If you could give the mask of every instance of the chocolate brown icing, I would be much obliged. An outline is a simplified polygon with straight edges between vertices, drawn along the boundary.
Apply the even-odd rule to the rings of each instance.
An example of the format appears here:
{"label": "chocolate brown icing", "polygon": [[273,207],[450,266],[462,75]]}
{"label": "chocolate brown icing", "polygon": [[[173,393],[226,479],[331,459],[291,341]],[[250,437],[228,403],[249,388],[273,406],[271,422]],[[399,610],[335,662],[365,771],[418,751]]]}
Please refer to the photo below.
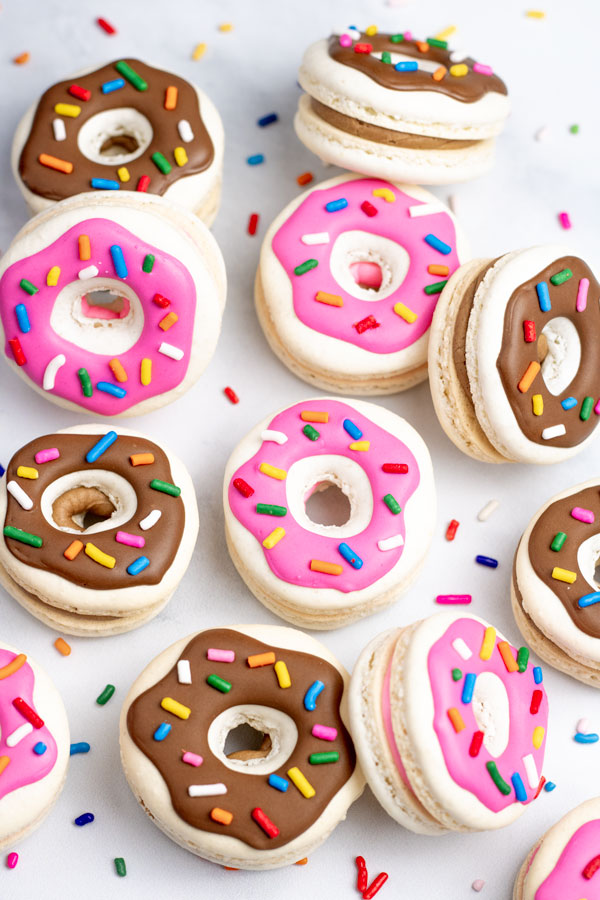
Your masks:
{"label": "chocolate brown icing", "polygon": [[[600,638],[600,603],[581,609],[577,601],[583,596],[594,591],[582,574],[577,561],[577,553],[580,545],[586,540],[600,533],[600,481],[596,486],[590,487],[554,502],[544,511],[535,524],[529,537],[528,550],[530,562],[537,576],[558,598],[574,623],[582,632],[595,638]],[[564,583],[552,578],[552,571],[555,565],[578,574],[574,584]],[[595,523],[587,524],[573,518],[570,513],[574,506],[592,510],[595,515]],[[567,538],[561,550],[557,552],[550,550],[551,541],[559,531],[566,533]]]}
{"label": "chocolate brown icing", "polygon": [[444,94],[454,99],[468,103],[477,101],[489,92],[493,92],[506,95],[508,91],[503,81],[497,75],[487,76],[473,71],[472,66],[476,61],[469,56],[462,60],[469,68],[469,72],[463,77],[455,77],[448,74],[440,81],[435,81],[431,73],[420,69],[410,72],[397,72],[392,64],[387,64],[367,53],[355,53],[354,48],[355,43],[370,43],[374,52],[387,51],[391,53],[399,53],[413,58],[431,60],[448,69],[453,65],[450,59],[451,51],[430,46],[425,52],[420,52],[415,40],[394,43],[390,40],[391,34],[378,33],[372,36],[361,34],[360,39],[347,48],[340,46],[339,36],[333,35],[329,38],[328,52],[335,61],[358,70],[372,79],[383,87],[391,90],[428,91]]}
{"label": "chocolate brown icing", "polygon": [[[336,668],[318,656],[271,646],[231,629],[214,629],[200,633],[189,642],[178,658],[190,660],[192,685],[179,684],[176,666],[162,679],[134,700],[128,711],[127,728],[134,743],[155,765],[167,785],[174,810],[188,824],[200,830],[237,838],[253,848],[264,850],[282,847],[307,830],[319,817],[333,798],[351,776],[356,766],[355,748],[338,712],[344,689],[342,676]],[[283,711],[294,720],[298,729],[298,741],[291,756],[276,773],[288,780],[287,771],[296,765],[315,789],[317,795],[307,800],[291,782],[285,794],[268,785],[268,775],[253,775],[229,769],[210,751],[206,733],[214,718],[229,707],[249,704],[262,705]],[[272,665],[251,669],[247,663],[247,656],[271,650],[286,663],[292,683],[290,688],[281,689]],[[221,783],[227,786],[226,795],[189,798],[188,787],[193,784]],[[270,839],[250,816],[255,807],[260,807],[281,831],[277,837]],[[160,707],[163,697],[170,697],[192,709],[188,720],[181,720]],[[317,678],[326,685],[317,699],[315,712],[308,712],[304,706],[304,695]],[[210,647],[235,651],[236,661],[230,664],[208,661],[205,653]],[[311,753],[332,750],[340,752],[339,762],[312,766],[307,759]],[[310,733],[315,723],[336,727],[339,734],[334,742],[318,740]],[[231,692],[224,694],[209,686],[205,678],[214,673],[232,683]],[[234,815],[230,826],[219,825],[209,817],[214,806],[226,809]],[[181,757],[185,750],[200,754],[204,761],[198,768],[183,763]],[[173,728],[163,741],[155,741],[152,734],[163,721]]]}
{"label": "chocolate brown icing", "polygon": [[[85,588],[104,590],[158,584],[174,560],[185,527],[185,509],[181,497],[175,497],[150,488],[152,478],[171,483],[173,478],[167,456],[161,448],[146,438],[122,435],[93,463],[86,463],[85,455],[103,435],[65,433],[45,435],[30,442],[17,452],[9,462],[6,473],[6,481],[15,480],[35,503],[31,510],[25,511],[11,494],[7,494],[7,508],[4,526],[13,526],[41,537],[44,545],[38,549],[9,538],[2,538],[13,556],[26,565],[53,573]],[[57,479],[70,472],[102,469],[119,474],[130,483],[137,497],[137,508],[131,519],[117,527],[87,535],[64,532],[50,524],[40,512],[40,499],[45,489]],[[117,560],[115,567],[110,569],[94,561],[82,550],[74,560],[67,560],[62,553],[76,539],[88,541]],[[146,545],[142,548],[130,547],[114,540],[117,530],[144,537]],[[61,454],[58,459],[39,465],[34,462],[37,451],[57,447]],[[125,569],[143,554],[150,560],[150,565],[138,575],[132,577]],[[163,515],[151,529],[144,531],[138,525],[153,509],[160,509]],[[130,454],[153,452],[154,464],[134,466],[129,461]],[[20,465],[38,468],[38,479],[24,479],[16,475]]]}
{"label": "chocolate brown icing", "polygon": [[[36,110],[29,135],[22,150],[19,162],[19,173],[25,185],[34,193],[55,201],[92,190],[91,177],[110,179],[119,182],[121,190],[135,190],[140,176],[150,175],[149,193],[163,195],[168,187],[181,178],[204,171],[212,163],[214,156],[213,144],[201,116],[198,94],[190,83],[171,73],[151,67],[136,59],[125,59],[127,63],[148,83],[147,91],[139,91],[126,80],[123,88],[107,94],[101,92],[102,83],[121,77],[113,62],[88,74],[69,79],[52,86],[42,95]],[[130,106],[145,115],[152,125],[153,139],[143,154],[125,165],[131,176],[129,182],[120,182],[117,173],[118,165],[101,165],[91,161],[81,153],[77,141],[79,130],[84,123],[99,112]],[[72,174],[65,174],[43,166],[37,159],[42,152],[74,163]],[[77,118],[57,116],[53,108],[58,102],[79,105],[82,110]],[[173,110],[164,110],[165,91],[170,85],[178,88],[177,107]],[[151,160],[152,154],[158,151],[166,157],[172,168],[168,174],[162,174]],[[178,123],[183,118],[190,123],[194,136],[193,141],[184,144],[178,132]],[[66,140],[58,142],[53,137],[52,120],[58,117],[64,121],[67,134]],[[72,83],[92,91],[90,101],[81,101],[67,92]],[[181,167],[174,162],[173,151],[177,146],[184,146],[189,161]]]}

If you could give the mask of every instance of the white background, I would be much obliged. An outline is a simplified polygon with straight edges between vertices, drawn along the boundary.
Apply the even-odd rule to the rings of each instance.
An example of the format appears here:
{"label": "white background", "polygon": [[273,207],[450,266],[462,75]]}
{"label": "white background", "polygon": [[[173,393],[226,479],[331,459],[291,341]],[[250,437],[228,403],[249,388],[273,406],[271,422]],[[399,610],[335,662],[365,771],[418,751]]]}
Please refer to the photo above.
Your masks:
{"label": "white background", "polygon": [[[48,821],[19,847],[19,866],[10,872],[0,859],[0,899],[125,896],[262,898],[356,897],[354,856],[364,854],[372,877],[384,868],[391,876],[380,898],[469,898],[473,879],[484,878],[486,900],[509,900],[514,876],[530,846],[552,822],[578,802],[599,792],[600,745],[579,747],[572,738],[577,718],[587,715],[600,730],[598,693],[545,667],[551,712],[545,773],[558,789],[539,798],[512,827],[497,833],[420,837],[405,831],[381,810],[368,789],[325,845],[304,866],[263,873],[228,872],[191,855],[167,839],[146,816],[129,791],[118,761],[118,713],[127,689],[146,663],[173,641],[200,628],[248,622],[276,622],[245,588],[229,559],[224,542],[221,484],[224,461],[237,441],[265,414],[315,394],[272,356],[255,318],[251,291],[262,234],[272,217],[299,192],[295,176],[309,169],[317,180],[332,176],[296,139],[291,123],[297,99],[296,72],[304,47],[339,23],[378,24],[381,30],[410,29],[425,38],[454,23],[460,29],[450,42],[492,66],[508,83],[515,110],[498,144],[498,162],[492,174],[468,185],[435,190],[443,198],[455,193],[474,255],[495,256],[520,246],[565,240],[594,265],[600,239],[596,39],[600,31],[600,11],[591,0],[538,0],[548,17],[543,21],[525,18],[526,1],[422,0],[391,8],[379,0],[348,3],[343,0],[181,0],[177,2],[98,0],[5,0],[0,15],[0,249],[26,221],[26,210],[9,171],[11,135],[23,111],[49,85],[82,68],[130,54],[199,82],[217,104],[227,130],[223,202],[214,230],[227,262],[229,288],[222,335],[215,358],[198,384],[181,400],[142,419],[122,422],[169,443],[188,465],[195,483],[202,519],[193,562],[169,607],[149,625],[118,638],[69,639],[73,655],[63,659],[52,646],[56,636],[0,591],[0,636],[38,659],[62,691],[75,741],[91,742],[91,754],[72,758],[67,785]],[[425,572],[409,594],[390,610],[321,637],[349,669],[368,640],[382,630],[434,613],[437,593],[472,592],[472,611],[489,619],[520,645],[509,602],[510,567],[516,543],[531,515],[553,493],[598,474],[598,444],[571,461],[551,468],[474,463],[455,449],[437,424],[426,384],[379,402],[405,417],[422,433],[431,450],[439,495],[438,527]],[[88,420],[48,403],[2,364],[0,371],[0,462],[35,436]],[[477,511],[493,496],[502,505],[486,524],[476,522]],[[117,25],[119,34],[110,38],[93,23],[99,13]],[[108,681],[116,685],[116,694],[105,708],[94,700]],[[473,564],[477,552],[499,558],[495,572]],[[443,540],[447,522],[454,516],[461,524],[454,544]],[[80,830],[72,820],[83,811],[93,811],[96,821]],[[245,234],[249,213],[261,214],[258,236]],[[112,861],[117,855],[127,859],[127,879],[116,877]],[[564,233],[556,219],[561,209],[570,212],[574,229]],[[260,130],[255,120],[275,110],[279,123]],[[202,40],[209,46],[204,59],[192,62],[191,49]],[[232,406],[221,391],[228,384],[240,394],[240,405]],[[26,49],[32,54],[27,66],[14,66],[11,58]],[[245,156],[264,152],[265,165],[249,168]],[[536,143],[534,132],[549,125],[548,139]],[[231,34],[217,31],[224,20],[235,24]],[[581,125],[576,137],[567,131],[572,122]]]}

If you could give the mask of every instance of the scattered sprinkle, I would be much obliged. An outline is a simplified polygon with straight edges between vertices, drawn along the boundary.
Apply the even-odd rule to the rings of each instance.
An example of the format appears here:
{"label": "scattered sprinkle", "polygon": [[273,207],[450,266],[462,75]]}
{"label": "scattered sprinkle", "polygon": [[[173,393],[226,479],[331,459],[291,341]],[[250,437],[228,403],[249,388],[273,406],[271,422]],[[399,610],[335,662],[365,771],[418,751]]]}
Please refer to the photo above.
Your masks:
{"label": "scattered sprinkle", "polygon": [[296,180],[299,186],[303,186],[311,182],[314,178],[313,174],[309,172],[305,172],[297,176]]}
{"label": "scattered sprinkle", "polygon": [[107,34],[112,35],[116,33],[116,29],[109,21],[102,17],[98,17],[96,21],[99,27],[103,29]]}
{"label": "scattered sprinkle", "polygon": [[476,555],[475,561],[479,564],[487,567],[494,568],[494,569],[498,567],[498,560],[493,558],[481,555]]}
{"label": "scattered sprinkle", "polygon": [[61,637],[60,637],[55,640],[54,645],[60,654],[64,656],[68,656],[71,654],[72,650],[71,646]]}
{"label": "scattered sprinkle", "polygon": [[561,226],[566,230],[571,229],[572,225],[569,214],[563,211],[558,214],[558,216]]}
{"label": "scattered sprinkle", "polygon": [[452,519],[449,524],[447,528],[445,537],[447,541],[452,541],[455,539],[456,533],[460,523],[456,520]]}
{"label": "scattered sprinkle", "polygon": [[7,868],[12,869],[16,867],[19,858],[18,853],[12,852],[8,854],[6,862]]}
{"label": "scattered sprinkle", "polygon": [[439,595],[435,597],[435,602],[442,605],[447,605],[470,604],[472,601],[472,595]]}
{"label": "scattered sprinkle", "polygon": [[490,500],[479,512],[477,515],[477,519],[482,522],[487,521],[487,520],[499,506],[499,501],[495,500]]}
{"label": "scattered sprinkle", "polygon": [[23,65],[30,61],[30,53],[26,51],[19,54],[13,58],[13,62],[18,65]]}
{"label": "scattered sprinkle", "polygon": [[121,877],[125,877],[127,873],[126,864],[124,858],[115,858],[114,862],[116,874]]}
{"label": "scattered sprinkle", "polygon": [[111,699],[115,692],[115,686],[111,684],[107,684],[101,693],[96,699],[96,704],[103,706]]}
{"label": "scattered sprinkle", "polygon": [[233,405],[239,403],[239,397],[231,387],[224,388],[224,393]]}
{"label": "scattered sprinkle", "polygon": [[74,824],[80,827],[93,822],[95,817],[92,813],[88,812],[83,814],[79,816],[74,820]]}
{"label": "scattered sprinkle", "polygon": [[264,154],[255,154],[247,157],[246,160],[247,164],[254,166],[254,165],[258,165],[263,163],[265,158]]}
{"label": "scattered sprinkle", "polygon": [[263,116],[257,120],[257,125],[260,127],[265,127],[278,121],[278,114],[273,112],[274,113],[267,114]]}
{"label": "scattered sprinkle", "polygon": [[70,756],[82,754],[87,754],[91,750],[89,742],[78,742],[70,744]]}
{"label": "scattered sprinkle", "polygon": [[485,886],[485,882],[481,879],[476,879],[472,884],[472,889],[476,892],[480,892],[483,888]]}
{"label": "scattered sprinkle", "polygon": [[197,61],[203,57],[207,49],[207,44],[203,42],[199,42],[195,47],[192,53],[192,60]]}

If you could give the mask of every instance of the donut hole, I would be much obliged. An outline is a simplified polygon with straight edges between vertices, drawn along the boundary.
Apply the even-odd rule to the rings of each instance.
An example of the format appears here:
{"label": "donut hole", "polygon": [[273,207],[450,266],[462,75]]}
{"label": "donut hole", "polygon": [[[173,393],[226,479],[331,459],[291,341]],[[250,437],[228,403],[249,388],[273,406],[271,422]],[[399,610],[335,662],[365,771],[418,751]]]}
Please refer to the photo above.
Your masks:
{"label": "donut hole", "polygon": [[376,301],[384,299],[394,293],[406,278],[410,265],[410,257],[403,246],[383,236],[360,230],[345,231],[337,237],[332,247],[330,259],[330,270],[333,277],[342,290],[359,300]]}
{"label": "donut hole", "polygon": [[580,544],[577,553],[577,563],[580,571],[583,577],[590,587],[592,591],[600,591],[600,534],[595,534]]}
{"label": "donut hole", "polygon": [[125,154],[133,154],[139,149],[139,143],[137,139],[134,135],[124,133],[112,135],[105,140],[100,148],[100,153],[104,156],[113,157]]}
{"label": "donut hole", "polygon": [[281,710],[261,705],[244,704],[226,709],[213,719],[208,729],[207,738],[209,747],[214,756],[227,768],[248,774],[264,776],[276,771],[284,765],[294,751],[298,738],[298,729],[293,719]]}
{"label": "donut hole", "polygon": [[315,484],[305,499],[305,510],[308,517],[313,523],[328,526],[344,526],[351,517],[351,506],[348,496],[338,484],[329,480]]}
{"label": "donut hole", "polygon": [[[128,522],[137,510],[137,497],[133,488],[125,478],[109,470],[91,469],[69,473],[50,483],[45,489],[40,499],[40,509],[47,522],[54,528],[66,533],[87,535],[118,527]],[[93,446],[95,436],[91,436],[90,446]]]}
{"label": "donut hole", "polygon": [[127,283],[110,278],[92,277],[70,282],[56,296],[50,317],[50,325],[54,332],[80,349],[93,353],[113,357],[126,353],[136,344],[142,333],[144,325],[144,314],[140,300]]}
{"label": "donut hole", "polygon": [[128,315],[130,308],[129,300],[118,291],[106,288],[102,289],[94,289],[81,296],[81,311],[86,318],[95,319],[94,327],[102,327],[103,321],[114,319],[122,319]]}
{"label": "donut hole", "polygon": [[108,496],[97,487],[89,487],[79,486],[70,489],[56,498],[52,505],[52,518],[58,526],[81,531],[85,531],[99,522],[104,522],[111,518],[116,509]]}
{"label": "donut hole", "polygon": [[575,377],[579,369],[581,361],[581,343],[577,329],[571,320],[561,315],[550,320],[544,327],[538,339],[537,346],[538,361],[541,365],[541,373],[545,386],[553,396],[558,396],[564,391]]}
{"label": "donut hole", "polygon": [[112,167],[125,165],[139,157],[147,150],[153,140],[153,129],[149,120],[136,109],[125,107],[104,110],[92,116],[83,123],[77,135],[78,148],[85,157],[95,163]]}
{"label": "donut hole", "polygon": [[307,531],[324,536],[343,539],[362,532],[369,526],[373,513],[373,495],[368,475],[357,461],[341,455],[325,454],[303,457],[288,467],[285,483],[286,502],[289,512],[297,523]]}
{"label": "donut hole", "polygon": [[223,751],[228,759],[246,760],[258,758],[263,759],[267,757],[272,748],[272,742],[269,734],[258,730],[248,723],[244,722],[229,731],[226,737]]}
{"label": "donut hole", "polygon": [[478,729],[484,733],[483,743],[485,748],[493,758],[499,758],[507,749],[510,733],[510,704],[506,689],[502,681],[494,672],[484,672],[477,676],[473,693],[472,704],[473,713]]}

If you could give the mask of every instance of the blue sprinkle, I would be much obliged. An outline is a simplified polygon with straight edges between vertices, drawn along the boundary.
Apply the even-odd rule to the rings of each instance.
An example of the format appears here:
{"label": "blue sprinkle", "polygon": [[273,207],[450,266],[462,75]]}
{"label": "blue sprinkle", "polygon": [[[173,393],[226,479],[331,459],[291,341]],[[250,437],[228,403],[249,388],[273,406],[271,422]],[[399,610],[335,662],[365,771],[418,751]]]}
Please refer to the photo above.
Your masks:
{"label": "blue sprinkle", "polygon": [[547,282],[541,282],[536,285],[536,290],[540,308],[542,312],[547,312],[551,310],[551,304]]}
{"label": "blue sprinkle", "polygon": [[117,433],[114,431],[110,431],[100,439],[88,452],[85,458],[88,463],[94,463],[117,439]]}
{"label": "blue sprinkle", "polygon": [[277,122],[279,117],[276,113],[272,113],[264,116],[258,119],[257,123],[259,127],[264,127],[276,122]]}
{"label": "blue sprinkle", "polygon": [[450,254],[452,249],[450,245],[447,244],[432,234],[427,234],[424,239],[427,244],[441,253],[445,255]]}
{"label": "blue sprinkle", "polygon": [[84,754],[90,752],[90,744],[86,742],[78,742],[70,745],[70,755]]}
{"label": "blue sprinkle", "polygon": [[474,688],[476,680],[476,674],[470,673],[465,675],[465,678],[463,687],[462,698],[461,698],[463,703],[468,704],[472,702]]}
{"label": "blue sprinkle", "polygon": [[600,736],[595,733],[591,733],[585,734],[577,733],[574,735],[574,739],[577,743],[584,744],[592,744],[597,742],[600,740]]}
{"label": "blue sprinkle", "polygon": [[120,399],[124,398],[127,394],[126,389],[113,384],[109,382],[101,381],[96,384],[96,388],[102,392],[110,395]]}
{"label": "blue sprinkle", "polygon": [[544,790],[548,792],[552,792],[556,787],[556,784],[550,781],[547,781],[544,786]]}
{"label": "blue sprinkle", "polygon": [[397,63],[394,67],[396,71],[403,72],[416,71],[418,68],[418,63],[415,61],[402,61]]}
{"label": "blue sprinkle", "polygon": [[252,165],[256,165],[264,163],[264,154],[256,154],[249,156],[246,160],[247,164]]}
{"label": "blue sprinkle", "polygon": [[154,733],[153,737],[155,741],[163,741],[167,736],[171,730],[172,726],[164,721],[157,728]]}
{"label": "blue sprinkle", "polygon": [[128,566],[127,569],[128,574],[133,575],[137,575],[150,565],[150,560],[145,556],[141,556]]}
{"label": "blue sprinkle", "polygon": [[363,565],[363,561],[350,547],[347,543],[339,543],[338,549],[343,558],[355,569],[360,569]]}
{"label": "blue sprinkle", "polygon": [[27,333],[31,330],[31,326],[26,306],[20,303],[15,306],[15,311],[19,328],[22,333]]}
{"label": "blue sprinkle", "polygon": [[120,186],[119,182],[113,180],[101,178],[91,178],[91,184],[92,188],[102,190],[119,190]]}
{"label": "blue sprinkle", "polygon": [[480,564],[492,568],[497,568],[498,564],[498,560],[482,555],[476,555],[475,561]]}
{"label": "blue sprinkle", "polygon": [[268,782],[270,786],[281,792],[286,792],[290,783],[286,779],[275,774],[271,774],[268,779]]}
{"label": "blue sprinkle", "polygon": [[348,202],[346,198],[340,198],[329,202],[325,204],[325,210],[328,212],[335,212],[345,208],[348,206]]}
{"label": "blue sprinkle", "polygon": [[535,666],[533,669],[533,675],[535,684],[540,684],[543,680],[543,675],[541,666]]}
{"label": "blue sprinkle", "polygon": [[593,592],[585,595],[580,598],[577,605],[581,608],[585,608],[600,602],[600,592]]}
{"label": "blue sprinkle", "polygon": [[325,685],[322,681],[316,680],[309,688],[306,693],[304,699],[304,705],[306,710],[313,711],[316,709],[316,699],[324,689]]}
{"label": "blue sprinkle", "polygon": [[525,788],[521,777],[518,773],[514,773],[511,777],[512,784],[515,790],[517,801],[522,802],[527,802],[527,793]]}
{"label": "blue sprinkle", "polygon": [[34,753],[39,756],[43,755],[46,751],[47,749],[47,745],[41,741],[37,743],[36,744],[33,749]]}
{"label": "blue sprinkle", "polygon": [[5,472],[5,468],[0,464],[0,477],[2,477],[3,476]]}
{"label": "blue sprinkle", "polygon": [[343,426],[346,431],[354,440],[358,440],[362,437],[363,433],[352,421],[348,419],[343,419]]}
{"label": "blue sprinkle", "polygon": [[103,83],[101,87],[102,93],[105,94],[111,93],[124,87],[125,87],[125,80],[121,78],[111,80]]}
{"label": "blue sprinkle", "polygon": [[74,824],[81,827],[94,821],[94,815],[88,812],[83,814],[79,816],[74,820]]}
{"label": "blue sprinkle", "polygon": [[115,271],[118,277],[122,278],[126,278],[128,274],[127,266],[124,257],[122,249],[119,245],[111,245],[110,250]]}
{"label": "blue sprinkle", "polygon": [[561,401],[561,405],[564,410],[568,410],[573,408],[573,407],[577,406],[578,401],[573,397],[569,397]]}

